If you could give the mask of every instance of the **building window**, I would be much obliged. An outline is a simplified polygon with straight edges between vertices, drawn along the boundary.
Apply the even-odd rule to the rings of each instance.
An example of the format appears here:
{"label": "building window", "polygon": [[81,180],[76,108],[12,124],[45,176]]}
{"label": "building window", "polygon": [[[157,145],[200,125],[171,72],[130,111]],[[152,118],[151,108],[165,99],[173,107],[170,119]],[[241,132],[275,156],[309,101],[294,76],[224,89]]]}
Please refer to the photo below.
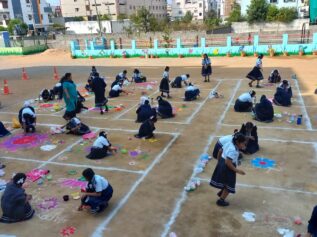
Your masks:
{"label": "building window", "polygon": [[75,8],[75,12],[79,12],[79,8]]}
{"label": "building window", "polygon": [[135,10],[135,6],[133,6],[133,10]]}
{"label": "building window", "polygon": [[178,15],[182,15],[182,11],[177,12],[180,14]]}
{"label": "building window", "polygon": [[77,0],[74,0],[74,2],[77,2]]}
{"label": "building window", "polygon": [[132,6],[130,4],[129,9],[132,10]]}
{"label": "building window", "polygon": [[28,15],[28,20],[32,21],[30,20],[32,20],[32,15]]}
{"label": "building window", "polygon": [[41,14],[41,20],[43,20],[43,14]]}
{"label": "building window", "polygon": [[180,2],[177,2],[177,5],[180,6]]}
{"label": "building window", "polygon": [[270,0],[270,3],[277,3],[277,0]]}
{"label": "building window", "polygon": [[26,0],[26,3],[29,4],[30,2],[30,0]]}
{"label": "building window", "polygon": [[202,13],[199,13],[199,16],[202,16]]}
{"label": "building window", "polygon": [[202,3],[199,3],[199,8],[202,8]]}

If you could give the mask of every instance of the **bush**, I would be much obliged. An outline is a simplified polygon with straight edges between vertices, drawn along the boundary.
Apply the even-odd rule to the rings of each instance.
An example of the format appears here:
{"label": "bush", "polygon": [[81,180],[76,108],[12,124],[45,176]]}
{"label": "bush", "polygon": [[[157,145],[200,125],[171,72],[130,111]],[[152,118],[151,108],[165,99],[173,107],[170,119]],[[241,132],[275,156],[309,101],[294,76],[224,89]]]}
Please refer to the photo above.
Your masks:
{"label": "bush", "polygon": [[250,5],[247,10],[247,20],[250,24],[258,22],[263,22],[266,20],[269,4],[265,1],[267,0],[252,0]]}
{"label": "bush", "polygon": [[228,16],[227,21],[231,23],[232,22],[239,22],[243,20],[243,19],[241,15],[241,7],[238,3],[234,2],[233,8],[232,13],[231,11],[229,18]]}
{"label": "bush", "polygon": [[279,9],[279,14],[278,12],[277,19],[278,21],[287,23],[291,22],[295,19],[297,18],[297,12],[296,8],[288,8],[284,7]]}
{"label": "bush", "polygon": [[279,12],[279,9],[274,5],[270,4],[268,8],[267,17],[266,15],[266,20],[270,22],[275,21],[277,21]]}
{"label": "bush", "polygon": [[25,35],[27,32],[28,28],[27,24],[22,21],[23,20],[17,19],[11,19],[9,22],[8,26],[8,30],[11,35],[13,35],[15,30],[18,32],[15,32],[19,35]]}
{"label": "bush", "polygon": [[0,26],[0,31],[7,31],[8,29],[6,27]]}

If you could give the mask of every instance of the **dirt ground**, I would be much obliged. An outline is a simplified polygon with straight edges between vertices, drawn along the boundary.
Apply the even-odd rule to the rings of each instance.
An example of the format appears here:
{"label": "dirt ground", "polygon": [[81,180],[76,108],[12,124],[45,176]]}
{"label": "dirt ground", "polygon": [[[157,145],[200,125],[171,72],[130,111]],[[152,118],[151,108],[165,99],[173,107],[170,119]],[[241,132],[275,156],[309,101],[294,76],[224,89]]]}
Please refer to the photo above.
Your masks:
{"label": "dirt ground", "polygon": [[[11,136],[0,139],[0,162],[6,165],[4,180],[9,181],[13,173],[30,171],[37,168],[50,170],[52,179],[43,178],[43,184],[27,181],[26,192],[33,195],[32,205],[36,211],[35,217],[27,222],[8,225],[0,224],[0,235],[21,237],[60,236],[63,228],[74,227],[76,231],[69,236],[81,237],[94,236],[128,237],[132,236],[145,237],[168,236],[173,231],[178,237],[205,236],[215,237],[238,236],[280,236],[276,229],[283,228],[294,230],[294,234],[304,234],[313,208],[316,204],[317,190],[317,101],[314,92],[316,87],[317,57],[285,57],[263,58],[265,79],[275,67],[279,69],[283,79],[289,79],[293,89],[293,104],[290,108],[274,107],[275,112],[284,115],[270,123],[254,122],[250,113],[234,113],[233,103],[240,94],[250,90],[245,76],[255,63],[255,57],[212,58],[213,72],[211,83],[203,83],[200,74],[200,58],[170,59],[122,59],[72,60],[66,52],[49,50],[39,55],[0,57],[0,85],[7,78],[11,95],[0,94],[1,103],[0,119],[8,128],[25,100],[35,100],[43,88],[52,88],[56,82],[53,78],[53,66],[57,67],[60,76],[67,72],[72,72],[74,81],[86,98],[85,104],[91,109],[78,115],[96,133],[102,130],[108,131],[111,143],[118,148],[119,152],[99,161],[92,161],[84,158],[93,142],[68,134],[50,135],[50,127],[64,125],[62,117],[64,104],[56,101],[52,106],[34,102],[38,117],[37,135],[45,136],[31,147],[20,147],[12,150],[12,141],[23,132],[19,129],[13,130]],[[210,161],[202,174],[193,172],[200,155],[207,151],[210,155],[219,136],[227,135],[247,121],[252,121],[258,126],[260,151],[252,155],[245,155],[240,168],[245,171],[246,175],[237,177],[237,194],[229,196],[230,207],[221,208],[216,205],[217,191],[209,186],[209,180],[216,164],[214,160]],[[171,67],[170,78],[189,72],[191,81],[201,89],[201,97],[192,102],[183,102],[184,89],[171,89],[172,103],[176,117],[165,120],[160,119],[156,125],[156,138],[149,141],[133,138],[140,125],[135,122],[137,105],[143,91],[154,99],[159,95],[158,86],[163,70],[166,65]],[[83,91],[92,64],[96,66],[101,75],[106,77],[108,87],[117,73],[124,69],[131,75],[134,68],[138,67],[151,82],[152,87],[149,91],[145,86],[131,85],[125,88],[130,93],[108,101],[112,108],[108,114],[101,115],[94,109],[94,96]],[[106,177],[114,188],[114,195],[106,211],[96,216],[84,211],[77,212],[78,200],[63,201],[63,195],[76,195],[84,183],[78,180],[86,167],[92,167],[96,173]],[[251,161],[259,156],[275,160],[276,166],[272,169],[259,169],[252,166]],[[258,100],[263,93],[269,98],[274,97],[275,85],[269,85],[265,80],[263,88],[256,89]],[[195,191],[187,192],[183,189],[192,178],[200,179],[201,185]],[[290,122],[288,114],[303,114],[303,122],[300,126]],[[245,212],[256,213],[255,222],[248,222],[241,216]],[[208,99],[208,95],[215,88],[224,98]],[[26,68],[30,80],[21,80],[21,67]],[[41,151],[41,145],[57,145],[53,151]],[[293,224],[296,217],[301,217],[302,225]],[[54,110],[57,103],[61,110]],[[297,80],[290,79],[295,73]]]}

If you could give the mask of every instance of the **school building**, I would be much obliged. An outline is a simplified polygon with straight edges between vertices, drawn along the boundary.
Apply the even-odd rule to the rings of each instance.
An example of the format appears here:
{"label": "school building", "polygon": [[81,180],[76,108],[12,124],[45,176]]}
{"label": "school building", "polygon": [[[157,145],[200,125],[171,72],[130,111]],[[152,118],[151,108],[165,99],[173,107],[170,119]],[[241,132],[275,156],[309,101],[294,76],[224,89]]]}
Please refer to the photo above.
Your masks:
{"label": "school building", "polygon": [[49,4],[44,0],[8,0],[8,4],[10,16],[10,19],[18,18],[20,19],[28,25],[30,30],[34,30],[35,29],[39,31],[43,31],[47,29],[52,23],[51,19],[52,17],[52,10]]}
{"label": "school building", "polygon": [[9,14],[8,1],[6,0],[0,0],[0,26],[7,27],[7,25],[9,18]]}

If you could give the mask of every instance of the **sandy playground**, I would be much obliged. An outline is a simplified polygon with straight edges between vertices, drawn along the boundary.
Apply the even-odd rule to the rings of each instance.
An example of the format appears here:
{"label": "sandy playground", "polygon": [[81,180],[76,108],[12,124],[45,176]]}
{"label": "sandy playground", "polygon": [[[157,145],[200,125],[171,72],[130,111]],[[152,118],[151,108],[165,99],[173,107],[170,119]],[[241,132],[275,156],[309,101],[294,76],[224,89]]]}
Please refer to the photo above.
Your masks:
{"label": "sandy playground", "polygon": [[[230,134],[244,122],[253,121],[249,113],[238,114],[233,111],[233,103],[240,94],[249,90],[245,76],[254,64],[255,57],[212,58],[213,74],[211,83],[203,83],[200,74],[200,58],[168,59],[124,59],[72,60],[68,53],[50,50],[39,55],[0,57],[0,82],[7,78],[12,95],[1,95],[0,121],[11,127],[11,122],[26,99],[35,99],[43,88],[51,88],[56,83],[53,79],[53,66],[57,67],[60,76],[67,72],[72,72],[75,83],[83,89],[92,65],[96,66],[101,75],[107,78],[108,88],[115,75],[123,69],[127,69],[130,76],[134,67],[139,67],[151,82],[153,89],[149,90],[141,86],[130,85],[127,89],[130,93],[109,101],[112,110],[103,116],[93,109],[83,113],[78,116],[95,131],[105,130],[109,132],[109,140],[121,151],[98,162],[84,158],[93,142],[67,134],[49,135],[50,127],[64,124],[62,117],[63,111],[55,111],[54,105],[45,105],[34,102],[38,117],[37,133],[29,142],[20,137],[21,129],[13,130],[11,136],[0,139],[0,161],[6,165],[4,180],[8,181],[14,172],[28,172],[36,168],[50,169],[50,179],[44,178],[42,183],[28,181],[26,191],[33,196],[32,205],[37,213],[32,220],[23,223],[6,225],[0,223],[0,236],[33,237],[50,237],[65,236],[84,237],[89,236],[134,237],[166,237],[173,231],[178,237],[279,236],[277,228],[294,230],[295,236],[306,232],[307,223],[317,199],[317,103],[315,94],[317,69],[317,57],[286,57],[264,58],[264,75],[266,79],[273,68],[279,68],[283,79],[289,79],[293,88],[293,105],[289,108],[274,107],[275,112],[284,115],[270,124],[254,122],[258,127],[260,151],[254,155],[244,156],[241,167],[247,175],[237,177],[237,193],[228,199],[231,205],[225,208],[218,207],[215,203],[217,190],[209,186],[208,182],[216,164],[215,160],[211,160],[203,172],[198,174],[194,170],[201,155],[206,152],[210,154],[219,136]],[[159,95],[158,86],[165,65],[171,66],[170,78],[189,72],[192,81],[202,90],[200,99],[193,102],[183,102],[183,89],[171,89],[172,103],[177,117],[167,120],[159,120],[156,126],[156,138],[148,141],[135,139],[134,135],[140,126],[133,121],[137,118],[135,112],[142,91],[146,91],[153,98]],[[77,212],[78,200],[63,201],[62,196],[66,194],[76,196],[84,182],[78,180],[86,167],[92,167],[96,173],[106,177],[114,188],[114,195],[108,208],[101,214],[94,216],[87,212]],[[257,157],[264,157],[275,161],[275,167],[268,169],[255,168],[250,162]],[[263,93],[272,98],[276,87],[265,83],[265,87],[256,90],[258,99]],[[289,124],[287,113],[303,115],[303,125]],[[200,180],[201,184],[195,191],[187,192],[183,188],[193,178]],[[256,213],[255,222],[248,222],[241,216],[245,212]],[[225,97],[217,99],[208,99],[208,95],[214,88]],[[94,96],[86,94],[86,106],[94,107]],[[25,67],[30,79],[26,81],[21,80],[21,67]],[[44,145],[56,145],[55,149],[45,152],[39,148]],[[293,224],[296,217],[300,217],[302,225]],[[290,79],[293,74],[297,75],[297,80]]]}

